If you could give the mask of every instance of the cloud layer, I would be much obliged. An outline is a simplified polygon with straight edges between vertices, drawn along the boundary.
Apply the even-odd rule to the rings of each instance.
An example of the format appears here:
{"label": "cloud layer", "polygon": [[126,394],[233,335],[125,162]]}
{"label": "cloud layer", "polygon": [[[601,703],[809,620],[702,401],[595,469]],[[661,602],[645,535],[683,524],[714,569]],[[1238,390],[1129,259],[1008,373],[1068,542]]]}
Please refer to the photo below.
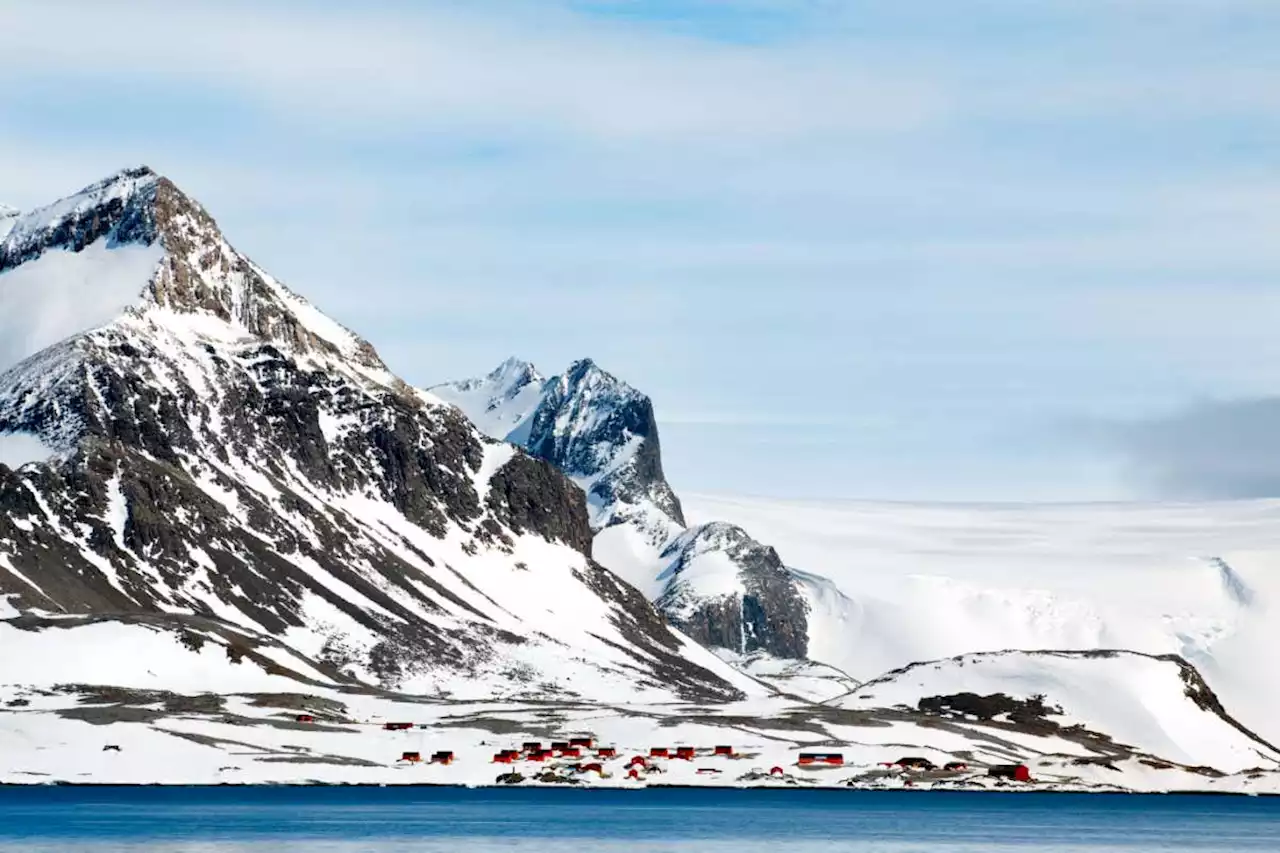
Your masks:
{"label": "cloud layer", "polygon": [[421,384],[483,372],[514,351],[550,370],[587,354],[652,394],[671,418],[671,476],[684,488],[863,497],[1120,497],[1131,490],[1097,443],[1064,437],[1063,423],[1149,419],[1199,398],[1255,398],[1280,393],[1280,343],[1270,322],[1280,309],[1280,187],[1270,158],[1280,137],[1280,6],[1269,0],[976,1],[963,9],[885,0],[528,0],[338,3],[16,1],[0,5],[0,201],[32,207],[128,164],[144,162],[169,175],[208,206],[240,248],[376,344],[398,372]]}

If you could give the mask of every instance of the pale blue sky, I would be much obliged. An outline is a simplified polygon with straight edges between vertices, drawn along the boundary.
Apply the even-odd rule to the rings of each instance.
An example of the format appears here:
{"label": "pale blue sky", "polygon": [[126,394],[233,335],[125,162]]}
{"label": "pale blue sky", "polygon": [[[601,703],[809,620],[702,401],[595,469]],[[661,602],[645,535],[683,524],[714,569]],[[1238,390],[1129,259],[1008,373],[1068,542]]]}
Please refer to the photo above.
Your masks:
{"label": "pale blue sky", "polygon": [[[372,342],[403,377],[420,385],[483,372],[513,353],[551,373],[585,354],[655,397],[670,475],[678,490],[903,499],[1114,499],[1157,491],[1178,496],[1266,492],[1249,460],[1274,448],[1235,440],[1233,412],[1252,425],[1258,408],[1234,403],[1280,392],[1280,4],[1272,0],[489,0],[484,2],[132,3],[9,1],[0,7],[0,202],[31,207],[123,166],[145,161],[202,200],[241,249]],[[1254,455],[1223,462],[1203,448],[1227,443]]]}

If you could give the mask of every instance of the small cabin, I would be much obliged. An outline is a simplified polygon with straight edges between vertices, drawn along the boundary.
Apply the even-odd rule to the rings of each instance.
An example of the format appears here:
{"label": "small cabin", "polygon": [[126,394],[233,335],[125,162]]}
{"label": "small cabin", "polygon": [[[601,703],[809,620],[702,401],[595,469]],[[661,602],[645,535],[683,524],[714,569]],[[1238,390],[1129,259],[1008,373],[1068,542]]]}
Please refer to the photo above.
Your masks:
{"label": "small cabin", "polygon": [[633,779],[638,780],[640,777],[639,767],[632,767],[627,774],[627,779]]}
{"label": "small cabin", "polygon": [[842,766],[844,762],[842,753],[800,753],[797,764],[802,765],[807,765],[822,764],[834,766]]}
{"label": "small cabin", "polygon": [[628,763],[628,767],[633,767],[638,766],[642,767],[647,766],[648,762],[643,756],[636,755]]}
{"label": "small cabin", "polygon": [[666,747],[652,747],[649,751],[650,757],[660,757],[664,758],[669,757],[669,749]]}
{"label": "small cabin", "polygon": [[1029,768],[1025,765],[997,765],[993,766],[988,769],[988,776],[999,778],[1009,779],[1020,782],[1032,782]]}
{"label": "small cabin", "polygon": [[696,756],[696,748],[689,746],[681,746],[676,748],[676,759],[691,760]]}
{"label": "small cabin", "polygon": [[453,762],[455,757],[453,751],[447,750],[436,751],[432,756],[431,763],[449,765]]}
{"label": "small cabin", "polygon": [[316,722],[315,716],[310,714],[298,714],[294,720],[298,723],[312,724]]}
{"label": "small cabin", "polygon": [[576,747],[569,747],[560,751],[561,757],[570,758],[580,758],[582,755],[582,751]]}
{"label": "small cabin", "polygon": [[598,763],[589,763],[579,767],[578,769],[580,773],[587,773],[594,772],[602,776],[604,775],[604,769],[602,764]]}
{"label": "small cabin", "polygon": [[571,738],[568,745],[571,747],[575,747],[587,749],[593,748],[594,744],[594,738],[589,736],[583,736],[581,737]]}
{"label": "small cabin", "polygon": [[416,763],[421,762],[421,754],[417,751],[405,751],[399,760],[405,762]]}
{"label": "small cabin", "polygon": [[552,751],[561,751],[569,748],[570,744],[566,741],[562,742],[552,742],[551,747],[550,747]]}
{"label": "small cabin", "polygon": [[551,755],[550,751],[539,749],[527,753],[527,760],[535,762],[543,762],[548,759]]}
{"label": "small cabin", "polygon": [[384,730],[391,731],[399,731],[410,730],[414,727],[414,723],[394,722],[388,722],[383,725]]}
{"label": "small cabin", "polygon": [[927,758],[919,757],[904,757],[899,759],[895,762],[895,766],[910,770],[930,771],[936,769],[936,765]]}
{"label": "small cabin", "polygon": [[732,757],[735,755],[734,748],[730,745],[718,745],[714,747],[714,756]]}
{"label": "small cabin", "polygon": [[968,770],[968,764],[961,761],[952,761],[944,764],[944,770],[952,772],[958,772]]}
{"label": "small cabin", "polygon": [[541,742],[525,742],[522,746],[522,751],[527,752],[536,752],[541,751],[542,747]]}
{"label": "small cabin", "polygon": [[599,758],[613,758],[617,757],[617,750],[613,747],[601,747],[596,750],[596,756]]}
{"label": "small cabin", "polygon": [[509,764],[514,762],[517,760],[518,754],[513,750],[504,750],[495,754],[493,759],[493,763],[500,763]]}

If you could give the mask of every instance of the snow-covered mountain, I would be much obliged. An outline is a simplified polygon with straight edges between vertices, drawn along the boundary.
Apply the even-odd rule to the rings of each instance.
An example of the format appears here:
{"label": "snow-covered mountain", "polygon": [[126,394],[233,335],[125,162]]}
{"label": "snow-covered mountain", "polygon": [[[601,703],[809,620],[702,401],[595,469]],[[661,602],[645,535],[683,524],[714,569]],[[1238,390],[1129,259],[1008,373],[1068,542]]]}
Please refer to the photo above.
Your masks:
{"label": "snow-covered mountain", "polygon": [[651,399],[601,369],[588,358],[573,363],[561,374],[545,380],[531,364],[511,358],[485,377],[431,387],[430,392],[462,409],[486,435],[515,444],[558,467],[585,491],[594,529],[626,523],[638,527],[657,542],[666,542],[673,525],[684,527],[683,509],[663,474],[659,436]]}
{"label": "snow-covered mountain", "polygon": [[[49,206],[11,218],[0,249],[0,446],[0,597],[12,614],[0,630],[33,633],[26,646],[56,643],[87,620],[163,627],[188,648],[206,643],[299,661],[332,682],[364,684],[418,694],[723,700],[762,689],[666,625],[644,597],[590,559],[591,531],[583,493],[552,466],[482,435],[452,407],[394,377],[368,343],[328,318],[229,245],[208,213],[167,179],[139,167],[122,172]],[[563,458],[588,458],[585,444],[562,447]],[[590,370],[564,380],[590,388]]]}
{"label": "snow-covered mountain", "polygon": [[790,573],[772,549],[752,539],[744,530],[724,523],[687,528],[679,500],[663,474],[659,436],[651,399],[588,360],[575,361],[563,374],[545,380],[531,364],[512,358],[484,377],[434,386],[429,391],[459,407],[485,434],[512,443],[557,466],[585,491],[591,512],[595,558],[646,594],[670,622],[703,645],[743,654],[761,650],[782,659],[804,660],[807,655],[806,603],[800,592],[801,581]]}

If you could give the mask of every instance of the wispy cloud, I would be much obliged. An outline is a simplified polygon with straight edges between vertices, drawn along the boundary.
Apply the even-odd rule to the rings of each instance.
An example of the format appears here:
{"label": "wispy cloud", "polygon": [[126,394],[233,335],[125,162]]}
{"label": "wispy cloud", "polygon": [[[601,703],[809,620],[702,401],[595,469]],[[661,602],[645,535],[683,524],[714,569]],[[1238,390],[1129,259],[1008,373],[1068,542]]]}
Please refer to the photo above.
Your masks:
{"label": "wispy cloud", "polygon": [[1272,331],[1280,256],[1280,193],[1271,158],[1279,132],[1280,5],[1268,0],[985,0],[954,4],[867,0],[524,0],[339,3],[13,0],[0,6],[0,201],[31,207],[130,163],[148,162],[204,201],[239,247],[370,339],[408,380],[425,383],[481,372],[514,350],[551,370],[586,352],[652,396],[687,447],[668,446],[672,460],[700,473],[691,487],[716,490],[745,453],[758,454],[751,476],[829,493],[856,483],[861,496],[959,495],[977,487],[1006,496],[1070,487],[1072,496],[1115,497],[1117,487],[1045,432],[1072,419],[1143,419],[1201,397],[1250,398],[1280,393],[1280,339]]}
{"label": "wispy cloud", "polygon": [[[794,136],[820,131],[873,131],[915,126],[943,107],[934,90],[906,74],[890,76],[833,54],[792,49],[767,50],[703,42],[660,32],[637,34],[624,27],[572,15],[553,6],[498,14],[441,3],[391,9],[368,6],[299,7],[278,3],[163,3],[146,0],[124,7],[89,1],[11,5],[0,22],[0,63],[29,80],[92,72],[102,80],[126,81],[164,69],[167,83],[229,93],[268,110],[282,110],[298,122],[366,135],[403,134],[441,126],[513,133],[575,132],[602,139],[665,136]],[[395,118],[395,125],[371,126],[369,122]]]}

